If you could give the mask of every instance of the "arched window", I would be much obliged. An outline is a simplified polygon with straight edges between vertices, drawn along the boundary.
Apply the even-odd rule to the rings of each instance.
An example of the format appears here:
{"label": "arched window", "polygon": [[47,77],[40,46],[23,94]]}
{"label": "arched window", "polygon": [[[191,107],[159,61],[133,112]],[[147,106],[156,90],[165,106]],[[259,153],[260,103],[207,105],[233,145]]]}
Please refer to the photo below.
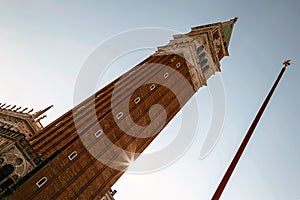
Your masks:
{"label": "arched window", "polygon": [[165,73],[164,76],[165,80],[166,79],[169,77],[169,73]]}
{"label": "arched window", "polygon": [[4,162],[4,158],[1,157],[0,160],[0,165]]}
{"label": "arched window", "polygon": [[95,137],[97,138],[101,136],[103,132],[102,130],[99,130],[95,132]]}
{"label": "arched window", "polygon": [[0,168],[0,182],[10,175],[14,170],[14,166],[10,164],[8,164],[4,165],[4,166]]}
{"label": "arched window", "polygon": [[118,120],[122,118],[123,114],[123,112],[119,112],[116,116],[116,117]]}
{"label": "arched window", "polygon": [[47,182],[47,177],[42,177],[37,183],[36,181],[36,185],[39,189],[40,188]]}
{"label": "arched window", "polygon": [[155,84],[152,84],[150,87],[150,89],[151,91],[155,89],[156,85],[155,87]]}
{"label": "arched window", "polygon": [[134,100],[135,104],[138,104],[140,101],[140,97],[136,97]]}
{"label": "arched window", "polygon": [[68,155],[69,160],[72,160],[78,155],[76,151],[73,151],[72,153]]}
{"label": "arched window", "polygon": [[208,62],[208,59],[205,59],[200,62],[201,67],[205,66]]}
{"label": "arched window", "polygon": [[23,163],[23,159],[19,158],[17,158],[15,163],[17,164],[15,165],[21,165]]}

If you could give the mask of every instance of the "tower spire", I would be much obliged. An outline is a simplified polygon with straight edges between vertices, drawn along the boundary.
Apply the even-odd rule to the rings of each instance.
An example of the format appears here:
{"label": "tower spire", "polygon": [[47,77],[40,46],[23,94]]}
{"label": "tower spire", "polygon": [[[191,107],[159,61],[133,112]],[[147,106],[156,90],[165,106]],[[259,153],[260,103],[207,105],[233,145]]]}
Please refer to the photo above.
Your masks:
{"label": "tower spire", "polygon": [[35,119],[39,117],[40,116],[53,107],[53,105],[49,106],[48,107],[33,114],[33,118]]}
{"label": "tower spire", "polygon": [[262,116],[264,111],[268,104],[278,84],[286,69],[286,67],[290,65],[290,60],[286,60],[288,61],[284,61],[283,66],[274,84],[263,103],[260,109],[252,123],[238,150],[233,159],[222,179],[219,185],[212,198],[212,200],[218,200],[221,196],[232,174],[248,143],[259,121]]}

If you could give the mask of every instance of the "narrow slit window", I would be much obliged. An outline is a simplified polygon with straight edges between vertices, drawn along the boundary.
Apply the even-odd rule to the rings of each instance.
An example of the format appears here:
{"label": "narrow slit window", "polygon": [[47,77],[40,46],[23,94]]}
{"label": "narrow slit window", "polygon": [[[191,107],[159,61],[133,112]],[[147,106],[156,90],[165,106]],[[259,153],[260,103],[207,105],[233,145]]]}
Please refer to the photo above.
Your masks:
{"label": "narrow slit window", "polygon": [[63,121],[59,121],[59,122],[55,124],[56,127],[60,125],[62,122]]}
{"label": "narrow slit window", "polygon": [[97,98],[101,96],[103,93],[101,93],[96,96]]}
{"label": "narrow slit window", "polygon": [[119,112],[116,116],[116,117],[118,120],[122,118],[123,116],[123,112]]}
{"label": "narrow slit window", "polygon": [[155,84],[152,84],[150,87],[150,89],[151,91],[155,89],[156,85],[155,87]]}
{"label": "narrow slit window", "polygon": [[138,97],[134,99],[135,104],[138,104],[140,101],[140,97]]}
{"label": "narrow slit window", "polygon": [[179,62],[176,64],[176,68],[179,68],[181,65]]}
{"label": "narrow slit window", "polygon": [[85,106],[81,106],[81,107],[76,110],[79,111],[80,111],[85,108]]}
{"label": "narrow slit window", "polygon": [[95,136],[96,138],[100,137],[103,132],[102,130],[99,130],[95,132]]}
{"label": "narrow slit window", "polygon": [[45,177],[41,178],[37,183],[36,181],[36,185],[39,189],[40,188],[47,182],[47,177]]}
{"label": "narrow slit window", "polygon": [[74,159],[77,155],[77,153],[78,152],[74,151],[70,154],[69,155],[68,157],[70,161]]}
{"label": "narrow slit window", "polygon": [[164,76],[165,80],[166,79],[169,77],[169,73],[165,73]]}

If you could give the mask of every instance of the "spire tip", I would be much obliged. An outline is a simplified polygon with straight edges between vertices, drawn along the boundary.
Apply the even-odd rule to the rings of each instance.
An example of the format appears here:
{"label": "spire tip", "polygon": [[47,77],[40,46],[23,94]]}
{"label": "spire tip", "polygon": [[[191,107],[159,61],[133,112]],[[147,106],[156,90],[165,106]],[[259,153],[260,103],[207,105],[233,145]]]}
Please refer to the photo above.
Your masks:
{"label": "spire tip", "polygon": [[291,60],[287,60],[283,62],[284,67],[287,67],[291,65]]}

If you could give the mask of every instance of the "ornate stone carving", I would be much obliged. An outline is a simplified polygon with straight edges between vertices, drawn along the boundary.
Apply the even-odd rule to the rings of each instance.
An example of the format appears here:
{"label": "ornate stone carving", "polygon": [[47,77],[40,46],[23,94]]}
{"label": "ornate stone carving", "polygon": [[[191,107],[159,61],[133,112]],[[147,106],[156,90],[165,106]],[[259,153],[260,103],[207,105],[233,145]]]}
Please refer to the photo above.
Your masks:
{"label": "ornate stone carving", "polygon": [[214,40],[214,44],[216,53],[219,54],[220,51],[222,47],[221,40],[221,38],[219,37],[215,39]]}
{"label": "ornate stone carving", "polygon": [[15,142],[8,139],[4,137],[0,136],[1,143],[0,158],[1,161],[0,166],[1,167],[7,164],[12,164],[10,165],[14,166],[14,170],[10,175],[8,178],[13,176],[17,179],[14,181],[16,181],[20,178],[26,175],[33,167],[31,163],[27,161],[26,157],[23,154],[15,145]]}

